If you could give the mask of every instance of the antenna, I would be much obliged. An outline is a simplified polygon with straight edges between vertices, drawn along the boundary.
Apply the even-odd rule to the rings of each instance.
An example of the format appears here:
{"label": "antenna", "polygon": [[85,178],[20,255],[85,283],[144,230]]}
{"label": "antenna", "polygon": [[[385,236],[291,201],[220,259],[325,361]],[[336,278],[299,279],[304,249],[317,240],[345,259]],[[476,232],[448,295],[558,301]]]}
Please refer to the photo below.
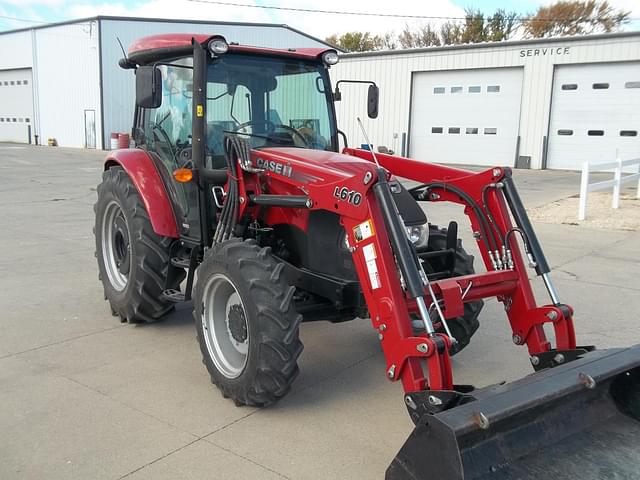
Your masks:
{"label": "antenna", "polygon": [[356,117],[361,130],[366,141],[369,146],[369,150],[371,151],[373,159],[376,164],[379,169],[380,165],[375,154],[373,146],[370,141],[364,127],[360,117]]}
{"label": "antenna", "polygon": [[118,43],[122,51],[123,55],[126,60],[128,60],[128,58],[125,50],[121,41],[119,37],[116,37]]}

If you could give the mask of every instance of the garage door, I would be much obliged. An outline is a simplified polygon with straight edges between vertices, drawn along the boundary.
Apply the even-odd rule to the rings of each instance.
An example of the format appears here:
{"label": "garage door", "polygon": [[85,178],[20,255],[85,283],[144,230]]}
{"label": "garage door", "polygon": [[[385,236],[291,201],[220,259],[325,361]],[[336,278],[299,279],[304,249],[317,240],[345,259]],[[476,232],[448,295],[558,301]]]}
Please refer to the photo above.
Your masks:
{"label": "garage door", "polygon": [[513,165],[515,160],[518,134],[523,73],[521,68],[497,68],[459,71],[414,73],[411,110],[410,151],[412,157],[439,163],[488,165]]}
{"label": "garage door", "polygon": [[583,162],[601,163],[614,161],[618,149],[623,159],[640,157],[640,62],[604,64],[560,66],[556,67],[553,89],[547,164],[549,168],[564,169],[580,169]]}
{"label": "garage door", "polygon": [[28,143],[28,127],[33,123],[33,109],[32,78],[31,69],[17,69],[15,70],[0,70],[0,141],[7,141],[24,143]]}

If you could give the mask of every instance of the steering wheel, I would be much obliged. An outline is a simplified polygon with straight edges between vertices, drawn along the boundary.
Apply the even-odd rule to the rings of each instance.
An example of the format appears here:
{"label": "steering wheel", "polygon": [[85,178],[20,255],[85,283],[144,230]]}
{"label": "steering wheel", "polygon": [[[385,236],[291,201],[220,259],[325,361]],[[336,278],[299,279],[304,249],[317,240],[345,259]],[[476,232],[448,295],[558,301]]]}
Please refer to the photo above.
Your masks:
{"label": "steering wheel", "polygon": [[276,129],[282,129],[286,131],[291,134],[292,139],[297,146],[295,139],[298,138],[301,142],[303,147],[310,148],[310,145],[304,135],[294,128],[283,124],[275,124],[268,120],[262,120],[258,121],[248,121],[235,126],[234,132],[238,132],[244,128],[254,125],[267,125],[267,134],[275,132]]}

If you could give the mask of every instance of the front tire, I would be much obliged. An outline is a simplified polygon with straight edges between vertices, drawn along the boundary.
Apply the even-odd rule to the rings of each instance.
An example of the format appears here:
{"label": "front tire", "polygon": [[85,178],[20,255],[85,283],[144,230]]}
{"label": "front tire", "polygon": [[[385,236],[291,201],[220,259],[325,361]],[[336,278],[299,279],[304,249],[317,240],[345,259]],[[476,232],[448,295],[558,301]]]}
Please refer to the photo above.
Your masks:
{"label": "front tire", "polygon": [[287,393],[298,373],[297,360],[303,349],[298,333],[302,316],[296,312],[293,301],[295,288],[287,284],[283,274],[284,264],[276,261],[268,247],[260,248],[254,240],[232,239],[215,246],[207,252],[198,272],[194,296],[194,314],[198,340],[205,365],[214,384],[218,386],[224,396],[232,398],[237,405],[265,406],[275,402]]}
{"label": "front tire", "polygon": [[[96,254],[99,270],[99,278],[103,283],[105,299],[109,301],[113,315],[119,316],[122,322],[155,322],[173,308],[173,303],[163,299],[162,295],[170,265],[169,248],[173,239],[159,236],[154,232],[146,209],[133,183],[122,167],[116,166],[103,172],[103,182],[97,187],[98,200],[94,207],[96,218],[95,228]],[[168,288],[178,289],[184,275],[173,275],[174,281]]]}

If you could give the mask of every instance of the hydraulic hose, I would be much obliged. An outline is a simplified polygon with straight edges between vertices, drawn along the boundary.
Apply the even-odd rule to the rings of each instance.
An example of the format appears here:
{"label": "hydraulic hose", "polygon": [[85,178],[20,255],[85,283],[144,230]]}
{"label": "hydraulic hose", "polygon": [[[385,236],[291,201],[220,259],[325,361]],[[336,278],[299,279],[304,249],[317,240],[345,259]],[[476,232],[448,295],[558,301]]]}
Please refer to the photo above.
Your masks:
{"label": "hydraulic hose", "polygon": [[488,205],[487,198],[487,193],[490,187],[496,189],[496,194],[498,191],[498,184],[494,183],[485,185],[482,189],[482,201],[484,209],[491,225],[492,225],[495,232],[500,240],[501,244],[506,248],[505,238],[502,234]]}
{"label": "hydraulic hose", "polygon": [[432,189],[448,190],[459,196],[464,201],[474,210],[478,218],[481,231],[481,235],[484,240],[486,245],[489,250],[493,251],[497,251],[497,242],[494,233],[489,224],[486,216],[476,201],[464,191],[454,186],[442,183],[427,183],[412,188],[408,191],[415,191],[423,188]]}

